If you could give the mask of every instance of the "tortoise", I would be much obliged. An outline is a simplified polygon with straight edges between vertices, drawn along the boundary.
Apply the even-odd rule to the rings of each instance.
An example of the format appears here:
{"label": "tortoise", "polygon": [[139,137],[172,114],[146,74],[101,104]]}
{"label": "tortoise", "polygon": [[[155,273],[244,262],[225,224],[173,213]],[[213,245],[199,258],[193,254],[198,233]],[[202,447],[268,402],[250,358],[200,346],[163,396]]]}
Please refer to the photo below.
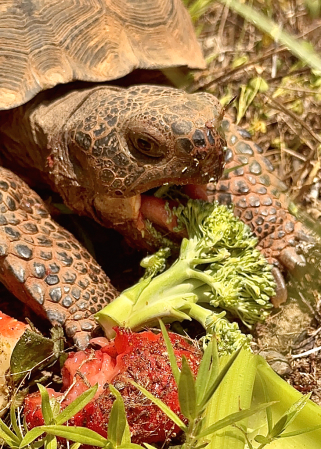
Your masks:
{"label": "tortoise", "polygon": [[[251,141],[248,133],[232,124],[215,96],[205,92],[190,94],[172,87],[147,84],[139,84],[126,88],[120,87],[116,80],[140,69],[139,78],[149,70],[169,69],[173,67],[204,68],[204,60],[188,14],[180,0],[124,0],[117,2],[110,0],[58,0],[9,0],[1,4],[0,46],[0,124],[1,139],[0,200],[0,280],[19,298],[52,323],[63,325],[67,334],[81,348],[86,346],[95,324],[93,314],[118,295],[107,276],[91,256],[73,236],[53,221],[47,208],[41,199],[21,178],[36,186],[43,182],[60,194],[67,206],[78,214],[91,217],[102,225],[117,229],[137,246],[153,247],[153,238],[146,226],[146,219],[155,217],[159,203],[146,201],[145,192],[166,183],[185,185],[187,192],[192,185],[207,185],[210,198],[235,205],[235,213],[248,223],[260,239],[260,245],[268,258],[276,264],[275,276],[281,280],[281,296],[285,294],[279,267],[300,265],[305,262],[296,252],[296,241],[300,238],[301,226],[287,210],[283,184],[274,176],[272,164],[263,157],[261,148]],[[221,178],[225,159],[226,167],[235,169]]]}

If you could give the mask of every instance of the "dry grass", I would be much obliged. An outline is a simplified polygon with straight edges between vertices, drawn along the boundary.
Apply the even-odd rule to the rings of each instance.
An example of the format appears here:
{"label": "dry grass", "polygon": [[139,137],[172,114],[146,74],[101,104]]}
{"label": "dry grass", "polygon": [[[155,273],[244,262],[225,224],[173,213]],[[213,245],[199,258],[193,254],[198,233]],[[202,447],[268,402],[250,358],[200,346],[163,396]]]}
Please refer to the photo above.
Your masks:
{"label": "dry grass", "polygon": [[[194,74],[194,80],[189,89],[194,90],[205,89],[220,97],[225,104],[237,96],[229,110],[241,124],[253,134],[277,168],[280,177],[289,187],[291,194],[317,218],[321,215],[321,209],[319,197],[320,179],[321,117],[321,73],[314,70],[296,57],[282,44],[273,40],[269,34],[275,35],[275,29],[269,33],[264,33],[219,2],[203,0],[190,1],[197,29],[201,31],[199,36],[208,64],[207,70]],[[261,1],[252,2],[253,8],[271,18],[278,27],[278,32],[284,30],[291,34],[293,39],[305,40],[307,60],[312,48],[321,55],[321,45],[320,34],[321,18],[312,18],[302,1]]]}
{"label": "dry grass", "polygon": [[[321,208],[320,188],[321,184],[321,73],[305,63],[313,48],[318,60],[321,55],[321,18],[311,16],[303,1],[277,0],[254,0],[250,5],[276,23],[276,27],[269,33],[258,30],[254,25],[224,6],[225,1],[189,0],[189,6],[193,5],[192,13],[209,67],[204,71],[195,73],[188,90],[193,91],[204,89],[216,95],[227,105],[236,96],[228,110],[243,127],[250,131],[254,138],[263,148],[266,154],[277,169],[280,178],[288,185],[290,194],[303,209],[313,217],[311,221],[314,227],[320,230]],[[293,359],[291,353],[299,353],[321,345],[321,318],[320,311],[321,299],[317,289],[312,291],[303,285],[297,286],[294,281],[293,296],[301,298],[304,304],[291,302],[262,326],[257,328],[256,342],[258,350],[276,350],[284,354],[289,368],[288,381],[304,393],[311,391],[316,402],[321,404],[321,351],[313,353],[308,357]],[[271,34],[279,33],[280,29],[290,33],[292,37],[306,41],[306,57],[299,59],[297,50],[292,52],[280,42],[273,41]],[[306,323],[294,330],[293,324],[305,318]]]}

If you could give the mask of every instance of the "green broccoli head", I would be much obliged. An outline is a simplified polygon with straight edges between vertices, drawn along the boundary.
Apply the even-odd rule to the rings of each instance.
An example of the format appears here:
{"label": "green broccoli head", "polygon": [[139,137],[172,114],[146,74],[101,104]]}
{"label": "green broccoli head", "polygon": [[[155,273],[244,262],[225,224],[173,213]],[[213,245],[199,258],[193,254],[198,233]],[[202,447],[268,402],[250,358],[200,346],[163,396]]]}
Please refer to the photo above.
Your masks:
{"label": "green broccoli head", "polygon": [[246,225],[233,215],[233,210],[224,206],[199,200],[189,200],[186,205],[181,205],[171,211],[178,217],[178,229],[186,228],[187,237],[182,240],[179,257],[169,268],[165,269],[166,261],[169,253],[169,249],[163,249],[145,259],[143,263],[147,270],[144,277],[134,286],[126,290],[115,300],[101,311],[96,316],[108,335],[112,335],[112,326],[119,325],[137,330],[151,324],[156,324],[158,319],[163,318],[166,322],[195,318],[209,331],[205,318],[212,313],[226,310],[238,317],[248,326],[256,322],[264,320],[269,313],[272,306],[268,299],[274,295],[275,282],[271,272],[271,267],[256,248],[257,240]]}
{"label": "green broccoli head", "polygon": [[174,212],[177,216],[180,223],[184,224],[187,230],[189,238],[187,242],[181,244],[181,257],[188,257],[191,253],[191,247],[193,247],[194,255],[194,266],[196,270],[202,269],[202,274],[208,276],[207,280],[193,292],[198,296],[198,303],[207,302],[215,308],[219,307],[230,312],[239,318],[248,326],[265,319],[269,314],[272,307],[270,299],[275,293],[275,282],[271,271],[272,267],[267,262],[263,255],[256,249],[257,241],[250,228],[233,214],[233,209],[217,203],[208,203],[198,200],[189,200],[186,206],[180,206]]}

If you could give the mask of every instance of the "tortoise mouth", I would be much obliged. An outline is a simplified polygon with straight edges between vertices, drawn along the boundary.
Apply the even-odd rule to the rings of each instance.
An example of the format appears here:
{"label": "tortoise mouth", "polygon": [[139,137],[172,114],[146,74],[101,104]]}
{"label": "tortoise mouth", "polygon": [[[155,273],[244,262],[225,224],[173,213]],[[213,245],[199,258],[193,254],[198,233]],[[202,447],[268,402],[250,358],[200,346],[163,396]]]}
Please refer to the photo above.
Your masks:
{"label": "tortoise mouth", "polygon": [[[112,227],[125,235],[129,241],[133,240],[140,243],[134,243],[135,247],[141,245],[143,240],[149,240],[151,226],[163,235],[175,234],[173,231],[176,226],[176,222],[171,213],[170,209],[180,203],[187,202],[188,198],[207,200],[206,185],[188,184],[184,186],[166,185],[152,189],[128,198],[111,198],[103,194],[97,195],[94,199],[92,206],[92,216],[103,225],[107,227]],[[170,189],[171,193],[165,192],[161,191]]]}
{"label": "tortoise mouth", "polygon": [[140,198],[141,202],[140,211],[141,217],[144,222],[149,221],[155,228],[163,233],[172,233],[177,225],[177,218],[171,214],[171,209],[181,203],[186,203],[188,199],[201,199],[207,202],[208,198],[206,190],[207,185],[188,184],[184,186],[171,186],[165,185],[158,189],[153,189],[143,193]]}

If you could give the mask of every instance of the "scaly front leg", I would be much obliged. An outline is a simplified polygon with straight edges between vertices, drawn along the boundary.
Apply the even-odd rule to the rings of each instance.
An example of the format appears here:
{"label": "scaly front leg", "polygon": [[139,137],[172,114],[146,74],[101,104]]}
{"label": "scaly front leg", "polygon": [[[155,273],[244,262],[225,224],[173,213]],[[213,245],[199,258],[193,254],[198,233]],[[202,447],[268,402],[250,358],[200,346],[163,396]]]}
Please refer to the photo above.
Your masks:
{"label": "scaly front leg", "polygon": [[0,167],[0,279],[13,294],[26,303],[37,313],[46,318],[53,324],[63,325],[68,336],[72,337],[79,348],[87,347],[91,332],[95,326],[93,314],[115,298],[118,294],[108,278],[92,257],[70,233],[54,222],[41,198],[22,181],[10,171]]}

